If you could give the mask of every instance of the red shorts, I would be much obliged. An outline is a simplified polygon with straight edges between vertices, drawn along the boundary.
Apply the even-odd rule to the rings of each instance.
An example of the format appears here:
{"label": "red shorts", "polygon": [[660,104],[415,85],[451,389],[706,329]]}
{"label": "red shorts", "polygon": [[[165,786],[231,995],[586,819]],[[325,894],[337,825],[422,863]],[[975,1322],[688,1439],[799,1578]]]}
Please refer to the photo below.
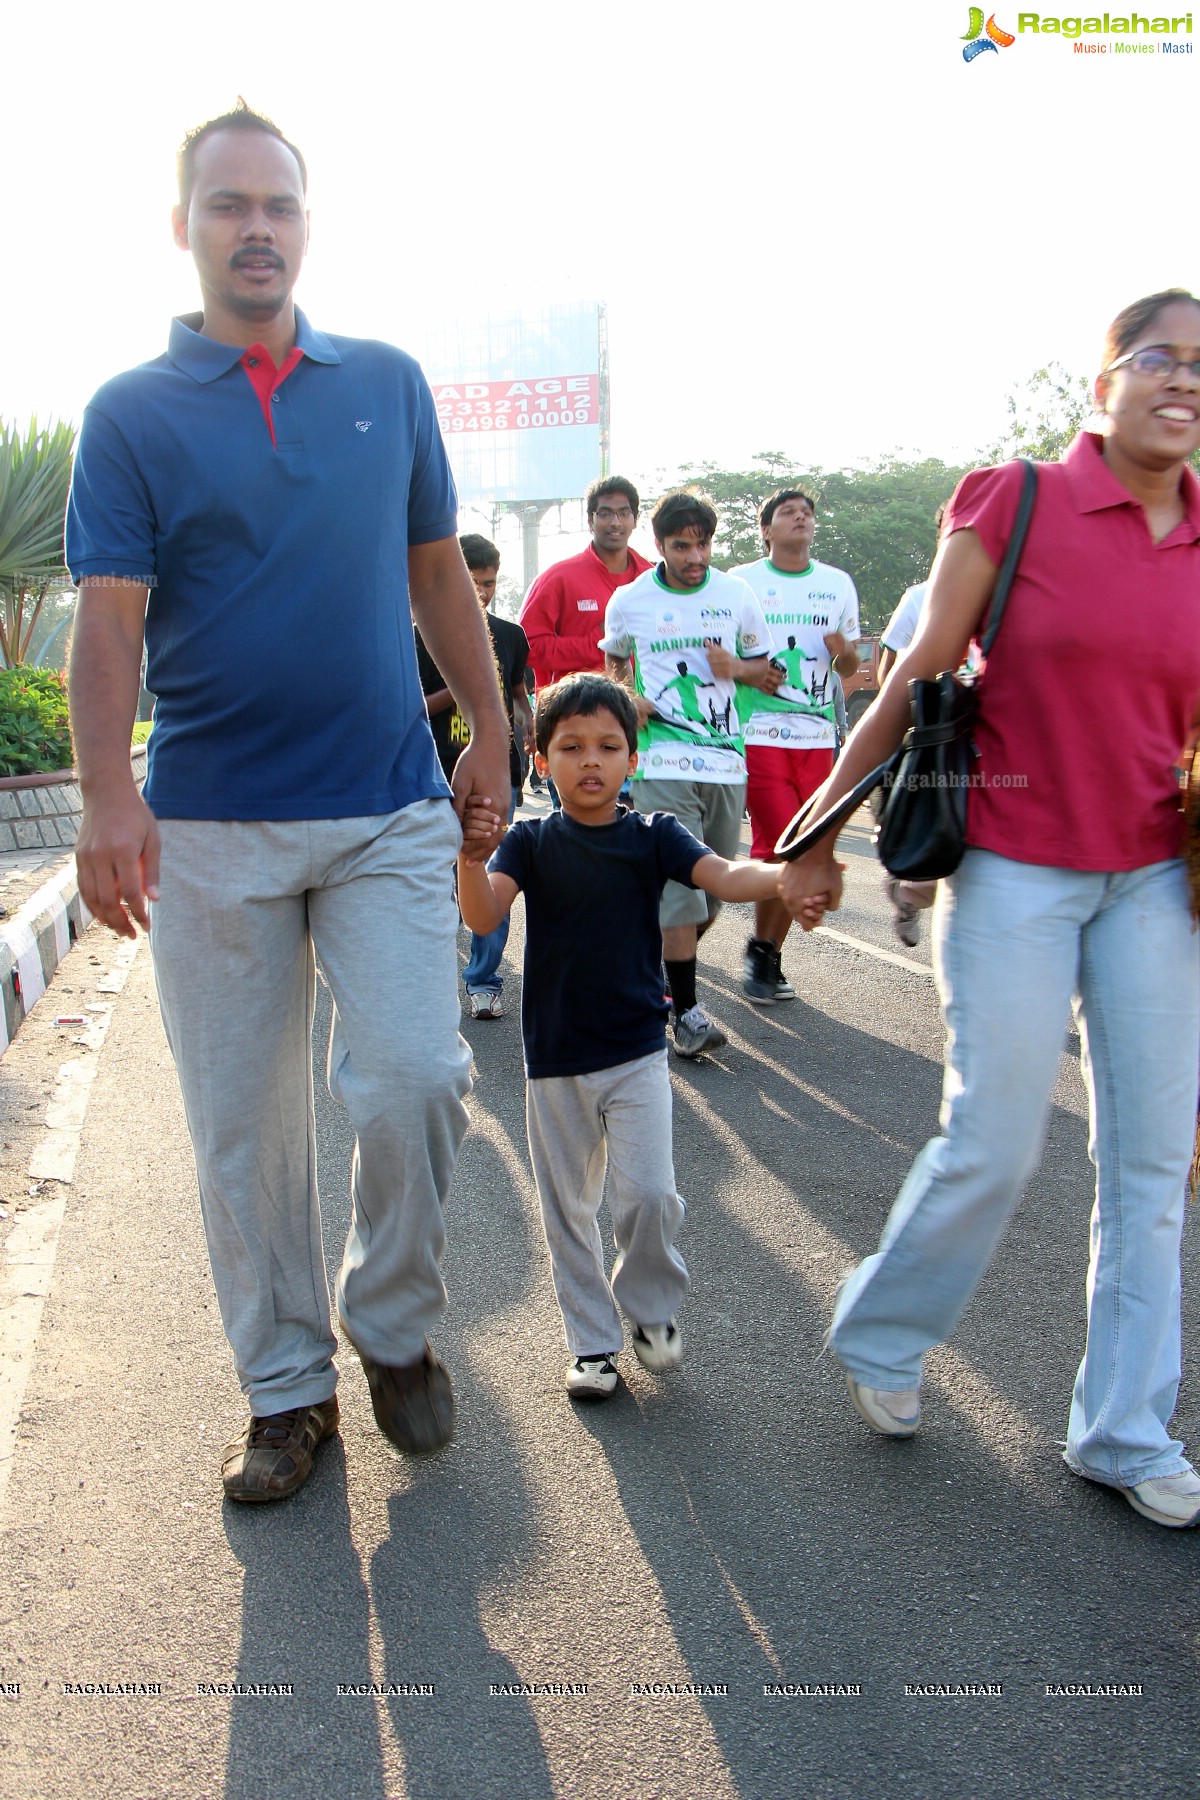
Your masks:
{"label": "red shorts", "polygon": [[789,750],[767,745],[747,745],[745,753],[747,769],[747,803],[752,825],[751,855],[760,859],[773,859],[775,843],[797,811],[817,790],[833,771],[834,749]]}

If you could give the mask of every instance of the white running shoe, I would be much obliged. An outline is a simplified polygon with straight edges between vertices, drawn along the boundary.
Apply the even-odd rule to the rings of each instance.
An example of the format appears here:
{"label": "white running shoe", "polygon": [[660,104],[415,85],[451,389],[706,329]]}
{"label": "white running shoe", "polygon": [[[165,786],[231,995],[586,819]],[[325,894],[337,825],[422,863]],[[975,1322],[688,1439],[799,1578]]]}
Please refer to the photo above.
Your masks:
{"label": "white running shoe", "polygon": [[671,1320],[664,1324],[652,1326],[632,1324],[632,1347],[642,1364],[653,1371],[661,1372],[678,1366],[682,1359],[683,1346],[681,1333],[675,1321]]}
{"label": "white running shoe", "polygon": [[719,1048],[727,1043],[726,1034],[712,1021],[697,1004],[684,1013],[672,1015],[673,1049],[683,1058],[694,1059],[707,1049]]}
{"label": "white running shoe", "polygon": [[1193,1468],[1181,1474],[1148,1479],[1131,1487],[1121,1489],[1129,1503],[1138,1513],[1160,1525],[1173,1528],[1188,1528],[1200,1524],[1200,1476]]}
{"label": "white running shoe", "polygon": [[471,1018],[481,1020],[494,1020],[503,1017],[503,1006],[501,994],[485,990],[470,993],[468,997]]}
{"label": "white running shoe", "polygon": [[846,1381],[851,1401],[860,1415],[873,1430],[882,1435],[895,1438],[907,1438],[915,1434],[920,1424],[920,1403],[918,1390],[888,1391],[869,1387],[857,1382],[847,1372]]}
{"label": "white running shoe", "polygon": [[601,1400],[610,1397],[615,1390],[618,1382],[618,1373],[608,1353],[595,1356],[577,1357],[569,1366],[566,1373],[566,1389],[569,1396],[576,1399]]}

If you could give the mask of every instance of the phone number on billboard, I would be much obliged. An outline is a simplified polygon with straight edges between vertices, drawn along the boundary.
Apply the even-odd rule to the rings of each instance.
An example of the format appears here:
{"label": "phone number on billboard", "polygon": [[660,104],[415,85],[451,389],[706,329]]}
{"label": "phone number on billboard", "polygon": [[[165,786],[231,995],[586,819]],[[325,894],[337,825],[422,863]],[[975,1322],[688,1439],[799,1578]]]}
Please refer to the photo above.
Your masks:
{"label": "phone number on billboard", "polygon": [[439,421],[443,433],[456,433],[466,431],[504,431],[525,428],[537,428],[564,425],[584,425],[597,423],[597,416],[587,408],[577,408],[510,414],[473,412],[468,416],[455,415],[447,417],[439,412]]}
{"label": "phone number on billboard", "polygon": [[436,386],[434,396],[440,427],[445,434],[599,424],[598,379],[594,375],[562,378],[545,378],[529,382],[474,383]]}

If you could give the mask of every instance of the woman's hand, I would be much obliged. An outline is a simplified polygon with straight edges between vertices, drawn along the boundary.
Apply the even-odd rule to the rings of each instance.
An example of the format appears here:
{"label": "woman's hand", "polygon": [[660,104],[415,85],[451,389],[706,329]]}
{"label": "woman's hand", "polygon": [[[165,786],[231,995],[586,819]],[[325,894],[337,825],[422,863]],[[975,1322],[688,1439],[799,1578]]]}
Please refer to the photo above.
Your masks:
{"label": "woman's hand", "polygon": [[833,855],[832,849],[818,846],[805,855],[780,865],[778,888],[780,900],[804,930],[810,931],[822,923],[825,913],[839,908],[842,896],[844,864]]}

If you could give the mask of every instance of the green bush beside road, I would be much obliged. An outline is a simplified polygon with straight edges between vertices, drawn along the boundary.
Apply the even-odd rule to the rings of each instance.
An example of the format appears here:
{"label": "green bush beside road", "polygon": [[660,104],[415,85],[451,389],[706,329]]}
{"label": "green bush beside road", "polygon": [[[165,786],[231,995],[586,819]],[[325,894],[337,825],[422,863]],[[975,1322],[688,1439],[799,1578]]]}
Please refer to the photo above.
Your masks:
{"label": "green bush beside road", "polygon": [[60,672],[27,666],[0,669],[0,777],[59,771],[71,767],[73,758],[65,681]]}

